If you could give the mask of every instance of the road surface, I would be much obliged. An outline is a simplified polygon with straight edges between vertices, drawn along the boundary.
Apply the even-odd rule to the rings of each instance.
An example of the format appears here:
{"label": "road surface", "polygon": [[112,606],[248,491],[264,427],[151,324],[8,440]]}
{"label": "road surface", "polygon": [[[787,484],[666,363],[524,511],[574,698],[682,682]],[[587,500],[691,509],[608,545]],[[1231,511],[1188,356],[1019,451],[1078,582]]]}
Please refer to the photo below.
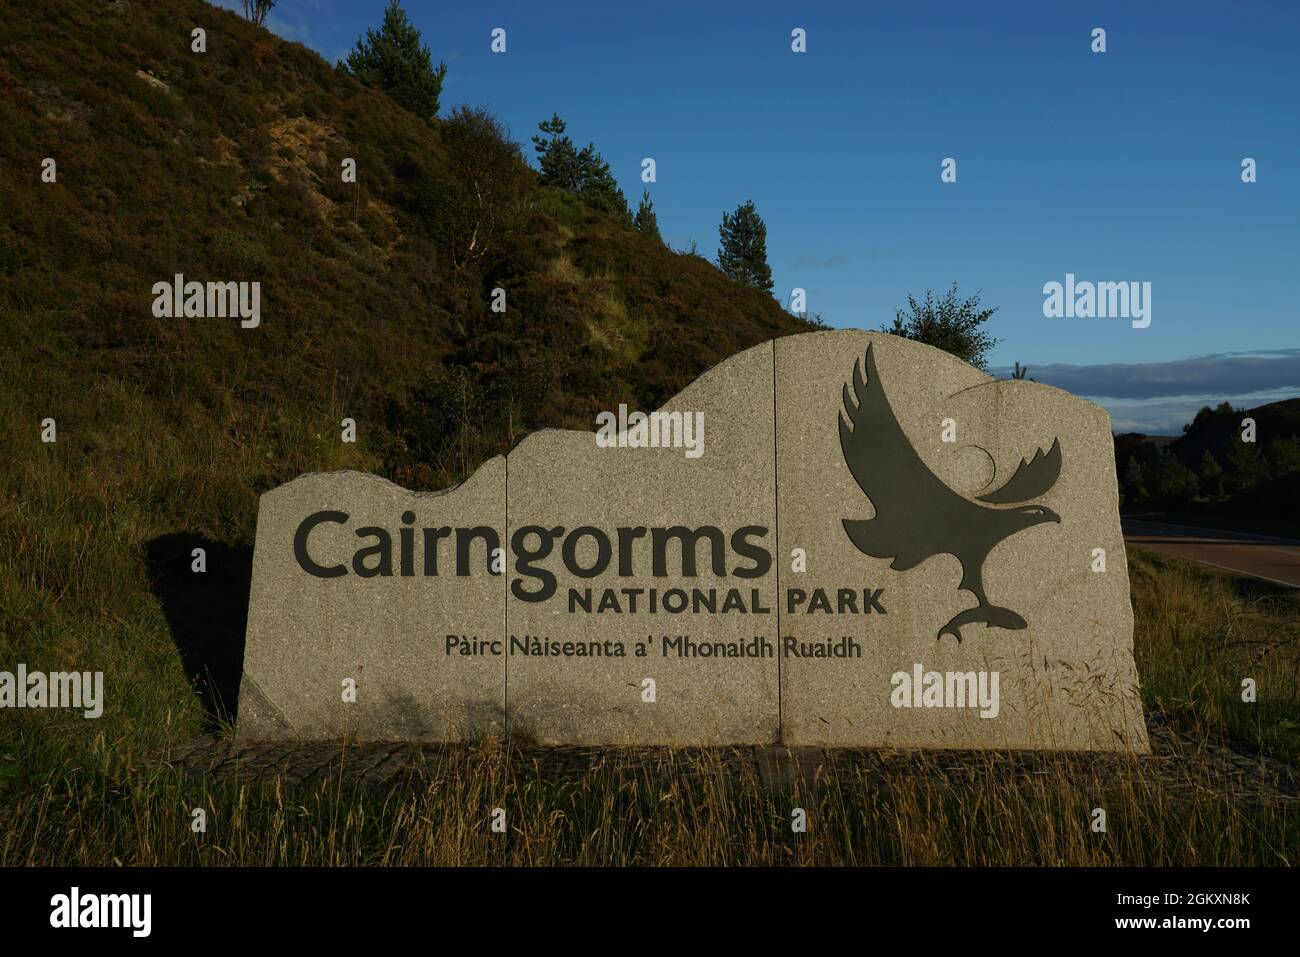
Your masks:
{"label": "road surface", "polygon": [[1203,564],[1282,585],[1300,588],[1300,541],[1235,532],[1165,524],[1122,518],[1122,527],[1126,543],[1198,562]]}

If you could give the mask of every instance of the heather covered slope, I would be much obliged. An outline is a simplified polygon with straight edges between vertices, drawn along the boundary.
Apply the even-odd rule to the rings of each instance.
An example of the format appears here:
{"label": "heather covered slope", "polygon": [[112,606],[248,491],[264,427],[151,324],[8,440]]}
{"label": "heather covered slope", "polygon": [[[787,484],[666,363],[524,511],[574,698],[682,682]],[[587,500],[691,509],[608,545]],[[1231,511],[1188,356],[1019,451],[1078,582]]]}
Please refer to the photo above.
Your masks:
{"label": "heather covered slope", "polygon": [[[675,253],[516,168],[525,222],[490,258],[459,268],[437,219],[454,174],[476,165],[446,134],[445,123],[425,123],[309,52],[199,0],[159,4],[57,0],[33,5],[0,0],[0,323],[6,344],[0,356],[0,643],[5,659],[38,668],[105,669],[113,689],[104,722],[68,721],[77,732],[194,726],[196,713],[172,639],[160,579],[187,568],[191,539],[209,543],[212,591],[196,605],[217,623],[193,640],[216,642],[238,619],[238,550],[253,540],[257,494],[306,471],[359,467],[412,487],[443,488],[535,427],[593,428],[595,412],[623,403],[650,409],[727,355],[769,338],[808,328],[763,293],[739,287],[700,257]],[[234,319],[154,318],[152,286],[178,273],[195,280],[261,281],[261,326],[242,330]],[[207,53],[192,53],[189,36],[196,25],[207,30]],[[342,418],[357,420],[357,443],[340,442]],[[495,287],[508,291],[504,316],[488,308]],[[357,184],[341,182],[341,162],[356,159]],[[40,182],[45,157],[57,161],[57,183]],[[57,443],[40,443],[41,422],[57,423]],[[63,718],[45,713],[29,727],[47,729]]]}
{"label": "heather covered slope", "polygon": [[[458,271],[430,226],[429,209],[454,162],[438,131],[330,66],[314,54],[196,0],[162,7],[80,2],[11,6],[5,17],[3,72],[0,77],[7,225],[0,252],[6,313],[81,374],[106,373],[213,408],[263,406],[293,394],[297,406],[346,399],[353,415],[369,424],[369,449],[393,467],[409,459],[399,414],[378,422],[442,365],[462,365],[488,391],[489,412],[513,411],[513,429],[582,422],[618,399],[651,406],[724,357],[761,340],[803,328],[768,297],[736,286],[700,258],[675,254],[559,192],[532,187],[529,228],[487,269]],[[150,285],[177,272],[199,279],[259,279],[266,325],[253,336],[224,323],[152,319]],[[189,52],[189,31],[196,24],[208,30],[208,53]],[[506,288],[510,307],[504,317],[488,311],[489,292]],[[338,166],[346,156],[358,160],[358,185],[341,183]],[[57,158],[59,183],[39,183],[40,160]],[[167,84],[165,89],[136,74],[139,70]]]}

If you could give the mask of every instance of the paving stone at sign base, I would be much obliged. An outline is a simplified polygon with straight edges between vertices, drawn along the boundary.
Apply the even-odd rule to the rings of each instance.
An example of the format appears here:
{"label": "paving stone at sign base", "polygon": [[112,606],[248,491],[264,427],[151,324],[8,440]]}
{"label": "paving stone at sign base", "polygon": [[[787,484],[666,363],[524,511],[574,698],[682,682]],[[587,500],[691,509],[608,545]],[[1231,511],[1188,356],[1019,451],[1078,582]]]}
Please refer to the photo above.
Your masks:
{"label": "paving stone at sign base", "polygon": [[[683,447],[638,448],[598,447],[594,433],[550,430],[530,435],[508,456],[509,528],[515,545],[507,612],[511,649],[507,664],[508,712],[512,738],[544,744],[750,744],[776,741],[778,726],[774,548],[775,512],[771,342],[727,359],[665,404],[660,411],[703,416],[703,454],[691,458]],[[540,548],[543,530],[563,529],[545,558],[521,562],[519,544],[528,554]],[[544,600],[528,600],[550,586],[529,569],[554,574],[554,593]],[[649,530],[627,541],[625,555],[619,528]],[[590,588],[591,611],[572,603],[572,595],[585,596]],[[717,612],[694,611],[697,591]],[[581,573],[609,562],[605,573],[591,578]],[[597,534],[576,534],[586,527],[608,537],[607,554]],[[563,652],[566,645],[596,650],[584,655]],[[685,530],[702,536],[698,544],[681,541]],[[647,679],[654,681],[654,701],[647,701]],[[665,564],[655,575],[655,551]],[[627,590],[637,590],[635,610]]]}
{"label": "paving stone at sign base", "polygon": [[808,554],[806,571],[781,570],[782,698],[783,740],[789,744],[902,747],[1041,748],[1148,751],[1132,654],[1132,619],[1108,414],[1089,402],[1040,383],[995,379],[938,350],[889,335],[844,330],[783,338],[775,344],[779,539],[783,550],[800,547]]}
{"label": "paving stone at sign base", "polygon": [[[448,636],[499,640],[504,627],[504,574],[491,574],[489,547],[504,541],[505,461],[500,456],[484,464],[465,483],[447,492],[424,494],[406,491],[379,477],[356,472],[308,474],[264,494],[260,502],[244,662],[236,730],[238,739],[328,739],[461,741],[500,734],[504,730],[505,654],[464,656],[448,649]],[[436,535],[439,528],[491,530],[477,536]],[[355,682],[355,701],[344,701],[344,679]]]}

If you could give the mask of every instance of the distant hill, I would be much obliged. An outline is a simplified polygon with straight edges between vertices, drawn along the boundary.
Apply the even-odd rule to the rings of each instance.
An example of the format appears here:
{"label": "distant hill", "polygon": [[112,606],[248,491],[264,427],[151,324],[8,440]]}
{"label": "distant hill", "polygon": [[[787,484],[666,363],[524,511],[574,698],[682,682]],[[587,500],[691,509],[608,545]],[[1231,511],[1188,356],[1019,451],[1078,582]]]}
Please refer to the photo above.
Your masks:
{"label": "distant hill", "polygon": [[1203,415],[1191,424],[1191,428],[1173,442],[1173,450],[1181,462],[1189,468],[1197,467],[1208,449],[1221,466],[1226,464],[1230,441],[1240,435],[1242,418],[1249,417],[1255,420],[1259,444],[1266,445],[1275,439],[1300,437],[1300,398],[1290,398],[1237,413]]}
{"label": "distant hill", "polygon": [[[1128,432],[1114,437],[1117,473],[1123,495],[1123,507],[1126,512],[1162,514],[1176,521],[1211,524],[1291,536],[1300,535],[1300,452],[1294,445],[1300,437],[1300,397],[1243,410],[1232,409],[1227,403],[1200,411],[1181,436],[1150,436]],[[1242,419],[1253,418],[1256,430],[1255,461],[1234,468],[1230,452],[1248,449],[1240,441]],[[1221,471],[1222,478],[1206,473],[1205,459],[1207,451]],[[1129,468],[1135,460],[1141,468]],[[1135,482],[1135,473],[1143,478]]]}
{"label": "distant hill", "polygon": [[1135,455],[1144,462],[1155,462],[1168,447],[1182,464],[1193,471],[1198,469],[1206,451],[1210,451],[1220,466],[1227,466],[1229,444],[1240,432],[1242,418],[1250,417],[1256,421],[1258,441],[1263,447],[1275,439],[1300,438],[1300,398],[1291,398],[1249,409],[1223,414],[1212,411],[1206,416],[1204,409],[1181,436],[1146,435],[1141,433],[1124,433],[1114,436],[1117,473],[1122,476],[1130,458]]}

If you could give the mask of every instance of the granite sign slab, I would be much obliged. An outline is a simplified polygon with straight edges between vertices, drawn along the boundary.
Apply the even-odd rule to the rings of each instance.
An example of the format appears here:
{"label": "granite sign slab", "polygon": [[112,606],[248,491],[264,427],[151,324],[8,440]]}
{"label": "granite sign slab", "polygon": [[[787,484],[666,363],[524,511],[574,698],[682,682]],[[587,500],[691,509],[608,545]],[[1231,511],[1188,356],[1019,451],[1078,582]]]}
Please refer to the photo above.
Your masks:
{"label": "granite sign slab", "polygon": [[772,342],[749,349],[703,375],[661,409],[670,422],[702,422],[703,453],[693,458],[679,445],[600,447],[589,433],[550,430],[530,435],[509,455],[509,526],[514,554],[506,615],[512,650],[507,666],[510,732],[541,743],[773,743],[778,739],[776,575],[772,558],[775,518]]}
{"label": "granite sign slab", "polygon": [[491,567],[491,553],[504,541],[505,459],[499,456],[482,465],[467,482],[445,493],[422,494],[406,491],[381,478],[353,471],[304,475],[261,496],[236,734],[247,739],[316,738],[471,740],[503,733],[505,712],[505,657],[462,652],[480,642],[503,644],[505,577]]}
{"label": "granite sign slab", "polygon": [[1085,401],[1038,383],[994,379],[938,350],[887,335],[845,330],[788,337],[752,348],[717,365],[654,413],[609,411],[594,432],[548,430],[534,434],[447,493],[420,496],[358,472],[304,476],[262,496],[237,734],[245,739],[334,737],[460,740],[501,732],[540,744],[766,744],[1147,750],[1132,652],[1132,622],[1107,414]]}
{"label": "granite sign slab", "polygon": [[[786,338],[776,342],[778,537],[784,547],[806,549],[806,572],[782,575],[782,737],[789,744],[1097,749],[1148,749],[1132,656],[1132,619],[1108,414],[1102,408],[1049,386],[1022,380],[997,380],[940,351],[890,335],[844,330]],[[829,643],[845,656],[817,657],[817,649]],[[879,596],[864,608],[862,593]]]}

